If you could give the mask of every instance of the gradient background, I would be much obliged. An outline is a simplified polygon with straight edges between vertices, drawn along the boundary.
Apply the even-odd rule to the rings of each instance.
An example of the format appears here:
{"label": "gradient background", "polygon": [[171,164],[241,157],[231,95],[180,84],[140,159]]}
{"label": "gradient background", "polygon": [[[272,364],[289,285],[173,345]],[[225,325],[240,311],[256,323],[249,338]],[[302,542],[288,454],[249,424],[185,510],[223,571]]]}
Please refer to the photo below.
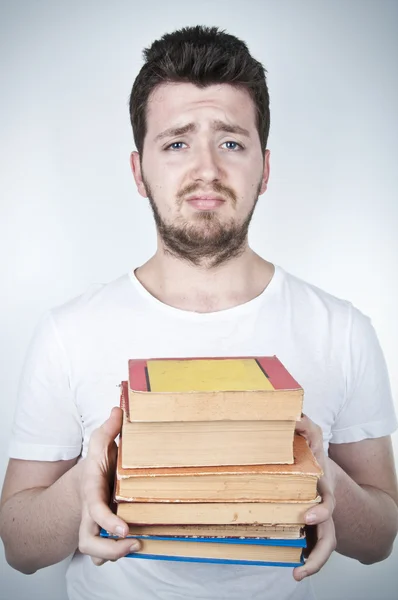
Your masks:
{"label": "gradient background", "polygon": [[[0,254],[1,306],[0,417],[1,421],[0,482],[7,465],[7,449],[24,355],[36,322],[45,310],[82,292],[91,283],[109,281],[144,262],[155,249],[155,231],[147,201],[138,196],[129,168],[129,154],[133,147],[127,104],[130,87],[141,65],[141,49],[169,30],[196,24],[217,25],[246,40],[253,55],[266,65],[271,98],[271,177],[268,191],[259,201],[250,235],[252,245],[260,254],[298,276],[352,302],[372,318],[387,359],[395,400],[398,392],[398,306],[397,111],[398,2],[386,0],[213,0],[89,1],[0,1],[0,105],[1,175]],[[368,567],[335,554],[314,581],[319,600],[393,600],[398,590],[397,548],[387,561]],[[7,566],[1,547],[1,600],[65,600],[64,563],[26,577]]]}

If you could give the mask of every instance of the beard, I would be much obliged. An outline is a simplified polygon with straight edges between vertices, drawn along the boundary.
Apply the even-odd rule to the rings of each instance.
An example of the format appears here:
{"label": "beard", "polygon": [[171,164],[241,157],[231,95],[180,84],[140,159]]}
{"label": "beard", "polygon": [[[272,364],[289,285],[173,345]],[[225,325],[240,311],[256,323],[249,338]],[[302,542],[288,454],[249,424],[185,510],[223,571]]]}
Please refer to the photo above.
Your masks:
{"label": "beard", "polygon": [[[158,232],[164,245],[165,251],[196,266],[205,266],[209,268],[214,268],[243,253],[247,244],[248,229],[257,203],[261,185],[261,180],[257,188],[256,194],[253,200],[253,206],[243,222],[237,222],[231,218],[229,222],[222,223],[215,211],[199,211],[194,216],[194,222],[188,222],[182,216],[177,217],[174,223],[169,223],[161,216],[147,180],[143,179],[146,190]],[[233,206],[236,206],[237,200],[236,194],[231,189],[215,181],[212,187],[214,192],[227,196],[232,202]],[[177,204],[181,206],[184,196],[199,189],[198,184],[192,184],[177,194]]]}

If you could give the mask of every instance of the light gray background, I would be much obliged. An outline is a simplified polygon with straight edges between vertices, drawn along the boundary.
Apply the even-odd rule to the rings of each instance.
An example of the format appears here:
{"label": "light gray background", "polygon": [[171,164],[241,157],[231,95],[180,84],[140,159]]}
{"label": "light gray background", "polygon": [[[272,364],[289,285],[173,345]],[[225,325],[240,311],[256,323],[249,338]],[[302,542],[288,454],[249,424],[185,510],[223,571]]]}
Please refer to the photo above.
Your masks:
{"label": "light gray background", "polygon": [[[0,315],[1,329],[0,398],[1,421],[0,482],[7,466],[7,448],[24,354],[35,324],[44,310],[82,292],[91,282],[108,281],[143,262],[155,248],[154,228],[146,200],[137,195],[127,161],[133,147],[127,108],[128,93],[141,64],[141,49],[159,36],[184,25],[215,24],[246,40],[251,51],[268,68],[271,99],[271,178],[268,192],[261,198],[251,230],[251,244],[262,255],[295,274],[346,299],[371,316],[386,354],[395,400],[398,392],[398,338],[397,315],[398,296],[397,121],[397,2],[386,0],[314,0],[176,1],[16,1],[0,3],[1,82],[0,87],[1,191],[0,252],[2,293]],[[386,562],[368,568],[336,554],[314,580],[319,600],[393,600],[398,590],[397,550]],[[1,554],[1,600],[64,600],[63,563],[28,577],[10,569]]]}

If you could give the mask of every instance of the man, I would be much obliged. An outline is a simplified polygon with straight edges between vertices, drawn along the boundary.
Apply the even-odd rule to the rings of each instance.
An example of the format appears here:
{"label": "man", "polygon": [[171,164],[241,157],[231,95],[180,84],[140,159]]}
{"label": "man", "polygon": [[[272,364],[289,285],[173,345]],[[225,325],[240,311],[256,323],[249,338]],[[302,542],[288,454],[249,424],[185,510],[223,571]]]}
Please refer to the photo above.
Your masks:
{"label": "man", "polygon": [[[1,533],[10,565],[28,574],[75,553],[66,577],[70,599],[234,598],[313,599],[309,577],[321,568],[337,544],[337,551],[369,564],[388,557],[398,528],[397,489],[390,438],[396,423],[384,359],[369,320],[351,305],[293,277],[255,254],[248,245],[247,231],[259,195],[266,191],[269,174],[269,152],[266,148],[269,126],[269,101],[263,66],[252,58],[243,42],[214,28],[192,27],[166,35],[145,52],[146,61],[133,86],[130,107],[137,152],[132,153],[131,165],[139,193],[151,202],[158,233],[158,251],[147,263],[114,282],[92,290],[46,315],[38,328],[25,365],[0,514]],[[305,416],[296,428],[308,439],[326,474],[319,485],[324,501],[307,515],[307,523],[317,526],[318,540],[305,565],[293,570],[265,568],[122,559],[125,554],[138,548],[134,540],[124,539],[128,526],[108,510],[109,483],[115,459],[115,442],[121,426],[121,409],[109,410],[118,403],[118,383],[126,377],[128,358],[257,355],[277,355],[305,389]],[[98,534],[101,526],[122,536],[117,541],[101,539]]]}

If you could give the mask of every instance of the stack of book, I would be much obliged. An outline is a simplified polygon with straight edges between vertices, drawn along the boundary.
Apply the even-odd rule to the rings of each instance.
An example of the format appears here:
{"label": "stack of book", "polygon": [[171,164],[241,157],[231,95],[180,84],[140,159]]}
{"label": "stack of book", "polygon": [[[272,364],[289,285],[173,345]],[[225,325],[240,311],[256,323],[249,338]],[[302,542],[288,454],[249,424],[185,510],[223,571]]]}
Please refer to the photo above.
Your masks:
{"label": "stack of book", "polygon": [[318,501],[317,484],[321,470],[304,438],[294,433],[295,425],[302,412],[303,390],[276,357],[244,358],[129,360],[129,380],[121,384],[121,401],[124,417],[119,446],[114,497],[117,514],[130,525],[130,535],[141,540],[141,549],[131,557],[263,565],[267,564],[294,566],[302,563],[302,551],[306,544],[303,532],[305,512]]}

